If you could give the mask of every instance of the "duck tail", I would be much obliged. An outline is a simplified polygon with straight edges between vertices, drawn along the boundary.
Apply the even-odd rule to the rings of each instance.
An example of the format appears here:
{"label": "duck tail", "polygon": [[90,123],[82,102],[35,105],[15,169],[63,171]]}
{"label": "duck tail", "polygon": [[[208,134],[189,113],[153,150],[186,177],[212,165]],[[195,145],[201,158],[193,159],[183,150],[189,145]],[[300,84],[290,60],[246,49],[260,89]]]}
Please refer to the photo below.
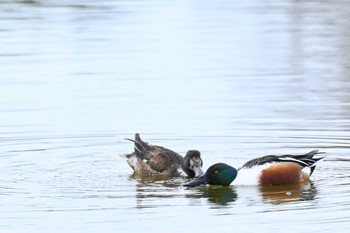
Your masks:
{"label": "duck tail", "polygon": [[317,150],[313,150],[315,151],[312,151],[306,154],[308,158],[303,159],[306,160],[308,160],[310,165],[309,164],[310,170],[310,177],[314,171],[316,167],[316,163],[320,160],[324,159],[326,156],[313,157],[314,155],[323,154],[326,152],[320,152]]}
{"label": "duck tail", "polygon": [[134,141],[133,139],[126,138],[124,139],[132,142],[134,142],[134,147],[136,155],[141,156],[142,158],[142,154],[145,150],[149,150],[150,149],[150,145],[149,145],[145,142],[141,140],[139,133],[137,133],[136,132],[135,137]]}
{"label": "duck tail", "polygon": [[[313,158],[313,156],[316,155],[320,154],[324,154],[326,152],[319,152],[319,150],[313,150],[309,152],[304,155],[300,155],[306,158],[314,159]],[[321,158],[323,158],[326,156],[321,156]]]}
{"label": "duck tail", "polygon": [[303,167],[309,167],[310,169],[310,177],[314,171],[316,167],[316,163],[320,160],[321,160],[326,157],[324,156],[313,157],[316,155],[323,154],[326,152],[319,152],[318,150],[314,150],[302,155],[297,155],[292,157],[297,160],[305,164],[304,165]]}

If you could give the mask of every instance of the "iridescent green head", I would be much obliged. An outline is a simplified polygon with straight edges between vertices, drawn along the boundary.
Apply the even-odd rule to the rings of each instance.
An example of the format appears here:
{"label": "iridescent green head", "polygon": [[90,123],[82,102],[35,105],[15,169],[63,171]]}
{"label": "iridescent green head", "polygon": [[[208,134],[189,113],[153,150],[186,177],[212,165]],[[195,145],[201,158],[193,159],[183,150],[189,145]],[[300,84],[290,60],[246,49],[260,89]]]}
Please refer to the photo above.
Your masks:
{"label": "iridescent green head", "polygon": [[237,170],[234,168],[224,163],[217,163],[208,168],[208,169],[205,174],[201,177],[190,182],[185,184],[184,186],[192,187],[204,184],[214,185],[218,185],[227,186],[231,184],[236,177],[237,175]]}

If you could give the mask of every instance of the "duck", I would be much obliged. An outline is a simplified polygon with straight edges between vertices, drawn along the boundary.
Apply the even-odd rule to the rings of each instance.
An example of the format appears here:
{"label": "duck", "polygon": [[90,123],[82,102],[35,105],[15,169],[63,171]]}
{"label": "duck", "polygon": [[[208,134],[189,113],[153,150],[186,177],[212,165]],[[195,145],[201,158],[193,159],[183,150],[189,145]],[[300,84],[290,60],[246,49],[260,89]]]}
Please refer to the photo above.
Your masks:
{"label": "duck", "polygon": [[[255,177],[258,185],[265,186],[283,185],[295,183],[303,183],[308,182],[310,177],[315,170],[317,162],[326,156],[313,157],[325,153],[317,151],[316,149],[305,154],[297,155],[292,155],[288,154],[282,155],[267,155],[250,160],[241,167],[237,169],[225,163],[217,163],[209,167],[203,176],[202,176],[183,185],[187,187],[192,187],[202,185],[217,185],[228,186],[235,180],[238,175],[244,171],[248,171],[257,168],[258,172],[254,172]],[[308,172],[303,168],[309,168]]]}
{"label": "duck", "polygon": [[139,133],[135,133],[135,139],[124,138],[127,140],[134,142],[134,151],[129,154],[124,154],[120,156],[124,158],[128,161],[127,162],[134,172],[134,176],[143,177],[152,177],[156,176],[161,177],[175,177],[180,176],[184,173],[190,178],[201,177],[204,173],[202,169],[203,163],[201,157],[201,153],[197,150],[189,150],[184,157],[177,153],[167,148],[160,146],[156,145],[152,145],[142,140]]}

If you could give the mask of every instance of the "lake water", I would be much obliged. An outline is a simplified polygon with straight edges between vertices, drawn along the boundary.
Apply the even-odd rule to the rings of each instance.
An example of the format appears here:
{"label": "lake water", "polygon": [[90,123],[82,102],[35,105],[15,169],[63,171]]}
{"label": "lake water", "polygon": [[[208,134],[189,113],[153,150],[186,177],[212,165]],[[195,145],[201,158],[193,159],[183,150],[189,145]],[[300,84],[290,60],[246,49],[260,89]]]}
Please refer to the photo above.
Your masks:
{"label": "lake water", "polygon": [[[0,231],[5,232],[190,232],[230,232],[274,231],[293,232],[348,232],[350,225],[350,38],[350,9],[347,1],[203,1],[189,0],[167,1],[106,1],[11,0],[0,3]],[[117,155],[133,151],[133,146],[125,137],[132,137],[138,131],[145,141],[170,148],[184,155],[189,148],[201,150],[205,169],[215,162],[225,162],[237,167],[252,158],[268,154],[303,153],[316,149],[326,152],[328,157],[317,166],[311,183],[300,186],[264,187],[241,185],[217,187],[183,188],[184,178],[165,180],[140,180],[132,178],[132,169]]]}

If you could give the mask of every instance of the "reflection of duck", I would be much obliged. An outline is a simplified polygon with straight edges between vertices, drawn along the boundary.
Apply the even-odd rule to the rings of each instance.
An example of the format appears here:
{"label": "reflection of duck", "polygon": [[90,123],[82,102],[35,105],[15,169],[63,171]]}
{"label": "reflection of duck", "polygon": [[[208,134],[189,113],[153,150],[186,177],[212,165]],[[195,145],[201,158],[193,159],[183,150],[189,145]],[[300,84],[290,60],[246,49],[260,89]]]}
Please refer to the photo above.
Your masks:
{"label": "reflection of duck", "polygon": [[157,176],[166,177],[170,177],[179,176],[179,169],[181,169],[190,177],[197,177],[202,176],[203,172],[201,168],[203,163],[200,156],[200,152],[196,150],[189,150],[184,158],[177,153],[169,149],[159,146],[149,144],[141,140],[140,136],[137,132],[135,135],[135,140],[126,139],[134,142],[134,152],[127,154],[121,156],[126,158],[128,163],[133,170],[135,176],[144,177]]}
{"label": "reflection of duck", "polygon": [[219,186],[214,186],[210,187],[204,187],[196,189],[196,193],[192,194],[186,195],[186,197],[193,198],[207,198],[209,202],[220,205],[226,205],[231,202],[234,202],[237,198],[237,194],[233,187]]}
{"label": "reflection of duck", "polygon": [[298,201],[313,200],[315,197],[317,192],[316,188],[311,181],[308,183],[296,183],[284,185],[270,186],[261,186],[260,185],[259,190],[264,200],[269,202],[273,204],[278,204],[286,202],[293,202]]}
{"label": "reflection of duck", "polygon": [[[270,155],[257,158],[246,162],[242,167],[237,170],[229,165],[223,163],[215,164],[208,168],[205,174],[201,177],[184,185],[187,186],[195,186],[203,184],[218,185],[230,185],[237,175],[238,171],[240,173],[251,170],[255,170],[256,180],[257,178],[257,184],[264,185],[278,185],[303,182],[308,181],[316,166],[317,161],[325,157],[322,156],[315,158],[314,155],[321,154],[318,150],[314,150],[308,153],[300,155],[283,155],[279,156],[275,155]],[[302,169],[307,167],[311,169],[308,174]],[[259,168],[258,170],[251,168]]]}

